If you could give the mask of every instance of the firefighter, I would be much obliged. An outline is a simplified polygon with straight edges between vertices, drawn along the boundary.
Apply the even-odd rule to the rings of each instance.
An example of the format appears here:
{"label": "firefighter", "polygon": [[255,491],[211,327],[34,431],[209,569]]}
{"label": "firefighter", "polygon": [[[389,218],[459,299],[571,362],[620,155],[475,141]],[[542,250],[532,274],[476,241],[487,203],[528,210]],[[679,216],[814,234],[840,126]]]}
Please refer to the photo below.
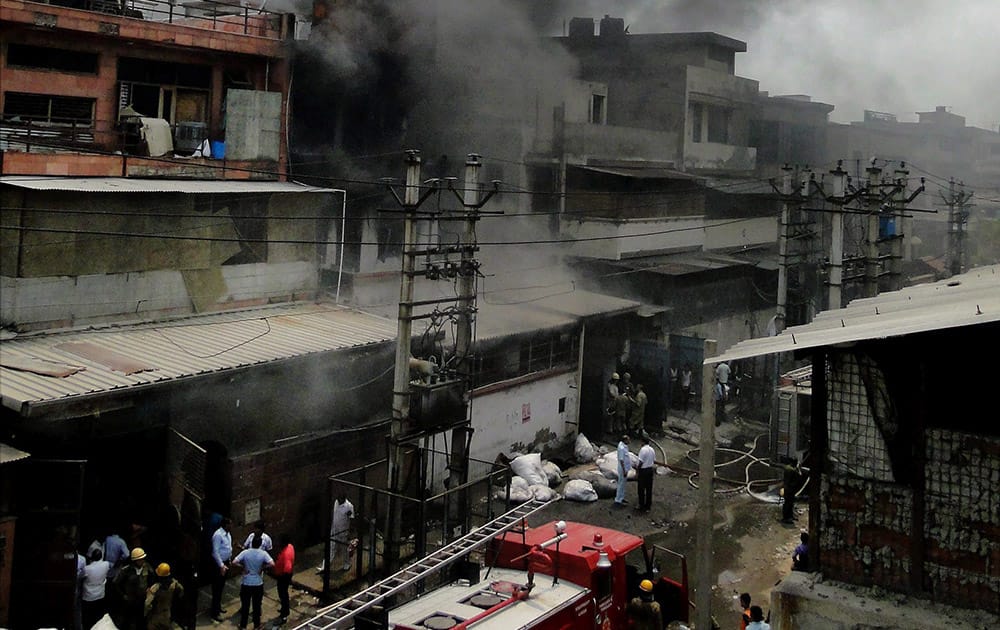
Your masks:
{"label": "firefighter", "polygon": [[633,630],[663,630],[663,622],[660,604],[654,600],[652,580],[644,579],[640,583],[640,596],[632,599],[626,610],[630,623],[629,627]]}
{"label": "firefighter", "polygon": [[172,630],[172,610],[176,602],[182,601],[184,591],[183,586],[176,580],[171,577],[171,570],[169,564],[160,562],[155,571],[158,581],[147,589],[145,604],[145,611],[148,630]]}

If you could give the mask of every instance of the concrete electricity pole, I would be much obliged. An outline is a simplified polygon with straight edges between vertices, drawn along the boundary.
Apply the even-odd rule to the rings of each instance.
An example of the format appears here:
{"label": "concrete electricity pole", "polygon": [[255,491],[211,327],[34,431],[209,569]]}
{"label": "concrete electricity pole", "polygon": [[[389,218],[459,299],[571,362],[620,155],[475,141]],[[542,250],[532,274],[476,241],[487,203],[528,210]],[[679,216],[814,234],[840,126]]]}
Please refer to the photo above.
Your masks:
{"label": "concrete electricity pole", "polygon": [[838,161],[836,169],[831,171],[832,181],[832,191],[827,200],[837,206],[831,217],[831,246],[829,258],[829,280],[828,309],[840,309],[842,305],[843,243],[844,234],[843,230],[844,206],[849,200],[847,196],[847,180],[848,174],[842,167],[842,162]]}
{"label": "concrete electricity pole", "polygon": [[788,284],[788,271],[789,263],[788,246],[790,223],[790,207],[792,199],[792,184],[795,174],[793,168],[786,164],[782,168],[782,179],[781,194],[783,201],[779,230],[778,247],[778,276],[777,299],[775,319],[775,334],[779,334],[784,330],[786,321]]}
{"label": "concrete electricity pole", "polygon": [[[967,202],[973,196],[973,191],[957,190],[954,178],[950,178],[947,197],[942,191],[941,196],[948,209],[948,232],[947,255],[947,268],[949,275],[959,274],[965,266],[965,228],[969,215],[968,208],[972,205]],[[963,183],[958,183],[958,188],[964,188]]]}
{"label": "concrete electricity pole", "polygon": [[[712,628],[711,602],[712,598],[712,588],[716,581],[713,569],[713,550],[712,543],[714,528],[715,420],[715,404],[723,404],[714,402],[715,364],[705,363],[702,370],[702,408],[699,462],[699,502],[697,514],[698,530],[696,544],[696,622],[697,628]],[[712,357],[716,355],[717,341],[708,339],[704,341],[703,357]]]}
{"label": "concrete electricity pole", "polygon": [[[405,495],[410,485],[411,468],[417,451],[412,443],[403,442],[403,437],[412,431],[410,416],[410,365],[413,311],[415,256],[411,251],[416,239],[415,221],[417,210],[430,194],[420,195],[421,159],[417,150],[408,150],[406,154],[406,181],[402,206],[403,214],[402,269],[397,324],[397,344],[394,371],[393,398],[388,467],[389,486],[395,495]],[[393,496],[386,517],[387,547],[385,551],[386,569],[394,569],[399,559],[399,545],[403,506],[401,500]]]}
{"label": "concrete electricity pole", "polygon": [[864,297],[875,297],[879,291],[878,281],[879,277],[879,213],[882,201],[881,190],[881,168],[877,166],[876,160],[872,159],[871,164],[866,170],[867,178],[865,199],[867,214],[864,283],[865,290]]}

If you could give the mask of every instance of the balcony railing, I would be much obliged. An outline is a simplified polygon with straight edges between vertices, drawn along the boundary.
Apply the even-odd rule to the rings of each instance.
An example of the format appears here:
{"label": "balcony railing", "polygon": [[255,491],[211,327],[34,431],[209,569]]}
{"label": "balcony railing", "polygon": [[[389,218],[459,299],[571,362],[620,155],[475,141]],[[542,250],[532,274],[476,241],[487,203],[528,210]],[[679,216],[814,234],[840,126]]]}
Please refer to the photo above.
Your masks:
{"label": "balcony railing", "polygon": [[[137,125],[116,120],[112,121],[103,120],[91,121],[67,118],[63,119],[53,118],[40,120],[18,116],[6,116],[0,119],[0,150],[9,150],[29,152],[62,152],[91,151],[101,153],[122,153],[128,155],[146,155],[147,151]],[[191,123],[181,123],[170,127],[174,147],[171,154],[191,154],[203,138],[193,138],[190,133]]]}
{"label": "balcony railing", "polygon": [[218,31],[262,37],[270,39],[280,39],[282,34],[282,15],[249,6],[238,1],[194,0],[176,3],[164,0],[49,0],[46,4],[97,12],[153,22],[167,23]]}

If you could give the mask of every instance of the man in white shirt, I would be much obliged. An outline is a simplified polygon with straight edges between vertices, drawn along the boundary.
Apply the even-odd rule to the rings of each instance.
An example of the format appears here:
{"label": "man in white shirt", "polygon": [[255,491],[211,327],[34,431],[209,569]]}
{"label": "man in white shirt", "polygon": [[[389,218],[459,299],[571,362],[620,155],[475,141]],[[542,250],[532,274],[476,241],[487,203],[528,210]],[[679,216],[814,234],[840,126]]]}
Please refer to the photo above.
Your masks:
{"label": "man in white shirt", "polygon": [[268,534],[264,532],[265,524],[263,521],[257,521],[252,526],[251,531],[248,535],[242,546],[243,549],[248,549],[252,548],[252,542],[255,535],[259,535],[261,539],[261,543],[259,547],[262,551],[270,553],[273,547],[272,539]]}
{"label": "man in white shirt", "polygon": [[90,554],[90,562],[85,566],[83,571],[84,575],[82,585],[82,620],[84,629],[90,628],[106,614],[106,602],[105,598],[107,578],[110,568],[110,563],[104,560],[101,550],[95,549]]}
{"label": "man in white shirt", "polygon": [[615,502],[615,507],[622,507],[628,503],[625,497],[625,487],[628,473],[631,469],[631,460],[629,448],[629,435],[623,434],[617,448],[618,468],[618,480]]}
{"label": "man in white shirt", "polygon": [[638,454],[639,462],[639,467],[637,475],[638,495],[638,503],[637,510],[647,512],[651,510],[652,502],[652,494],[653,476],[655,472],[655,454],[648,435],[644,435],[642,439],[643,445],[640,449]]}
{"label": "man in white shirt", "polygon": [[[330,556],[329,560],[331,569],[335,566],[336,559],[343,553],[343,563],[340,570],[345,571],[350,570],[350,553],[351,527],[354,516],[353,505],[342,492],[335,500],[332,511],[330,535]],[[316,569],[318,573],[325,570],[325,563]]]}
{"label": "man in white shirt", "polygon": [[715,373],[717,381],[723,385],[724,387],[728,385],[728,381],[730,374],[730,368],[726,362],[722,362],[717,365]]}

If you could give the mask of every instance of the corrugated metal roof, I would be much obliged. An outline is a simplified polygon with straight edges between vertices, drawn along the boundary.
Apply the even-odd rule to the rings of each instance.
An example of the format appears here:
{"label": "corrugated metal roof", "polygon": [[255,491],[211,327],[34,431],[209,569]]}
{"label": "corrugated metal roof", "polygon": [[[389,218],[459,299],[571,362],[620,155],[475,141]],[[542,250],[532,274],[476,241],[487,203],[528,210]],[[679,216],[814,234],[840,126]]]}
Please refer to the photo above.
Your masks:
{"label": "corrugated metal roof", "polygon": [[330,189],[310,186],[292,182],[232,180],[186,180],[97,177],[9,176],[0,176],[0,184],[35,190],[105,193],[119,192],[132,193],[187,193],[191,194],[206,193],[289,193],[312,192],[335,192]]}
{"label": "corrugated metal roof", "polygon": [[786,329],[780,335],[742,341],[721,354],[704,360],[710,364],[782,352],[787,352],[873,339],[880,339],[943,329],[982,324],[1000,321],[1000,264],[975,269],[936,283],[918,285],[870,298],[856,299],[844,308],[822,312],[811,323]]}
{"label": "corrugated metal roof", "polygon": [[[0,354],[4,360],[0,370],[0,392],[4,406],[29,416],[32,406],[70,401],[111,391],[163,384],[173,380],[323,352],[386,342],[395,339],[398,328],[395,321],[339,306],[327,304],[291,304],[193,317],[154,324],[120,326],[22,336],[0,341]],[[152,370],[127,374],[107,365],[57,348],[67,342],[86,342],[151,366]],[[84,366],[84,370],[62,378],[9,368],[18,358]]]}
{"label": "corrugated metal roof", "polygon": [[557,328],[574,324],[584,319],[600,315],[607,316],[637,311],[640,306],[638,302],[575,289],[575,285],[567,282],[565,292],[553,293],[559,288],[527,289],[502,293],[502,300],[492,297],[479,300],[476,321],[476,341],[484,341],[520,333]]}
{"label": "corrugated metal roof", "polygon": [[10,446],[6,444],[0,443],[0,465],[6,464],[22,460],[30,457],[30,454]]}

